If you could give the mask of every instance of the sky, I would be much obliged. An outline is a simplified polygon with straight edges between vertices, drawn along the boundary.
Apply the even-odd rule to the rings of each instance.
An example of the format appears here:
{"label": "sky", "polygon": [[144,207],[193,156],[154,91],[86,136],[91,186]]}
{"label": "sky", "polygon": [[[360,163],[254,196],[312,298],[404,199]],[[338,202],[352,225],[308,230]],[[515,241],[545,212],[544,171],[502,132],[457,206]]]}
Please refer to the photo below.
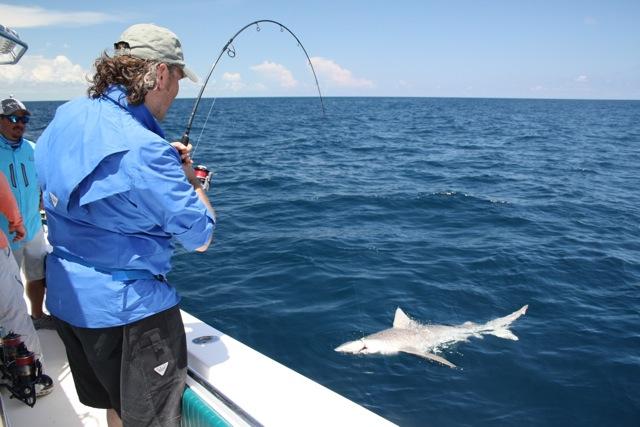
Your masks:
{"label": "sky", "polygon": [[[169,28],[180,37],[188,66],[204,79],[226,42],[242,27],[261,18],[278,21],[295,33],[307,50],[316,71],[323,96],[388,96],[596,99],[640,99],[640,0],[579,1],[471,0],[387,0],[280,0],[78,1],[64,0],[0,1],[0,24],[15,30],[30,48],[17,66],[0,65],[0,97],[12,94],[23,101],[46,100],[65,100],[84,95],[94,60],[104,51],[111,49],[124,29],[135,23],[149,22]],[[303,52],[293,37],[276,25],[266,23],[243,31],[234,41],[235,58],[224,55],[205,91],[206,97],[316,96],[314,77]],[[201,86],[184,80],[178,97],[195,97]]]}

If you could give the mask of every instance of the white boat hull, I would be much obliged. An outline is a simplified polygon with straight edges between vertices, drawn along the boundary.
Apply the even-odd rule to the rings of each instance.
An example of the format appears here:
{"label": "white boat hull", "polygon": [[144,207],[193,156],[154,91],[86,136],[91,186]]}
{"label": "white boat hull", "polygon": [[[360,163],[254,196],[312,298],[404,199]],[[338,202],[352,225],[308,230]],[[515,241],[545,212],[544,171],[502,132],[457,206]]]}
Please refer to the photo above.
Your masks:
{"label": "white boat hull", "polygon": [[[190,376],[187,383],[206,403],[232,426],[352,426],[393,426],[390,422],[338,394],[267,357],[201,321],[188,313],[182,311],[188,346]],[[66,427],[106,427],[105,410],[88,407],[79,402],[63,346],[55,331],[40,329],[39,334],[46,361],[46,373],[54,379],[55,389],[51,394],[39,399],[33,409],[15,399],[10,399],[7,390],[3,388],[0,397],[7,419],[7,427],[55,426]],[[197,344],[192,341],[199,337],[212,337],[208,343]]]}

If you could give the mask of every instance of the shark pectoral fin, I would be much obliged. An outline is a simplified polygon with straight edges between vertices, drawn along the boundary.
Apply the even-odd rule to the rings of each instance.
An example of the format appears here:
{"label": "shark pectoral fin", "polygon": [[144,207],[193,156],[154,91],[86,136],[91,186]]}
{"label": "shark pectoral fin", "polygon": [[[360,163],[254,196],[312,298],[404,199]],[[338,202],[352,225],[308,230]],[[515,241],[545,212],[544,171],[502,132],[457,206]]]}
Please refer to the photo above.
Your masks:
{"label": "shark pectoral fin", "polygon": [[444,358],[435,354],[427,352],[412,348],[403,348],[401,351],[431,360],[442,364],[452,368],[457,367],[455,365]]}

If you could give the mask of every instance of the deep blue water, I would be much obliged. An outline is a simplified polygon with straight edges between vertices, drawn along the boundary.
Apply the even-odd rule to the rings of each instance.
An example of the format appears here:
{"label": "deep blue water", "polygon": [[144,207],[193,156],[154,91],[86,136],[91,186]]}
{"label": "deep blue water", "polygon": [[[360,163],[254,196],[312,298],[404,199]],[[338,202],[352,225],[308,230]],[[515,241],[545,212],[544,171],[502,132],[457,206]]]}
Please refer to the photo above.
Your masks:
{"label": "deep blue water", "polygon": [[[327,115],[323,118],[318,99],[218,99],[194,157],[216,171],[210,195],[220,217],[215,244],[203,255],[179,252],[170,279],[181,291],[185,309],[239,340],[402,426],[493,426],[497,425],[566,426],[640,426],[640,101],[599,101],[391,98],[326,98]],[[461,368],[453,370],[410,355],[357,357],[335,353],[338,344],[390,326],[396,306],[422,322],[453,324],[469,320],[481,322],[509,313],[528,303],[530,311],[512,326],[520,341],[488,337],[454,345],[442,354]],[[177,100],[163,127],[176,140],[183,131],[193,100]],[[29,136],[38,136],[57,103],[30,103],[35,117]],[[196,140],[212,100],[204,100],[192,136]]]}

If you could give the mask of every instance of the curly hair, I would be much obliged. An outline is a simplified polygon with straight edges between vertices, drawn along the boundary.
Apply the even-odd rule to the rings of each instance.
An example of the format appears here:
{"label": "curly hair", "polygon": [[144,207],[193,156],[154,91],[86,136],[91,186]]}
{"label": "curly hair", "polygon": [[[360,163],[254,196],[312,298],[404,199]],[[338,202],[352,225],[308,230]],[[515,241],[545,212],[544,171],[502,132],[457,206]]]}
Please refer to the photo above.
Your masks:
{"label": "curly hair", "polygon": [[90,86],[87,91],[88,95],[92,98],[98,98],[104,94],[110,85],[121,85],[126,89],[128,102],[133,105],[138,105],[144,102],[145,96],[149,90],[153,89],[156,83],[157,73],[157,65],[161,62],[142,59],[126,55],[110,56],[105,52],[93,63],[96,71],[93,77],[89,79]]}

